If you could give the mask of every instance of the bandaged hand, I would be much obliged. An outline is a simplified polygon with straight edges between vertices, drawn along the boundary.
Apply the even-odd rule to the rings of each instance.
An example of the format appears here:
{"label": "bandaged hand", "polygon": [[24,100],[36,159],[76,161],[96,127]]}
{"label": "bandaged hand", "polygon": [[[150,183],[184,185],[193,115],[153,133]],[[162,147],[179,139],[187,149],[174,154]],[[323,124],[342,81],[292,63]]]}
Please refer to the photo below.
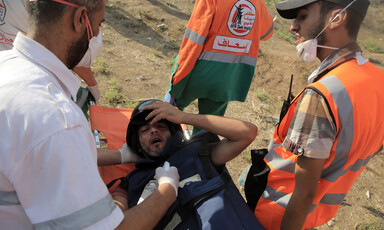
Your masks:
{"label": "bandaged hand", "polygon": [[91,94],[92,94],[96,101],[97,104],[99,100],[101,95],[100,94],[99,87],[98,89],[98,84],[97,84],[93,86],[88,86],[89,89]]}
{"label": "bandaged hand", "polygon": [[125,142],[122,147],[119,151],[121,155],[121,164],[128,163],[134,163],[142,159],[142,158],[135,153]]}
{"label": "bandaged hand", "polygon": [[176,197],[178,193],[179,180],[179,176],[177,168],[173,166],[170,167],[169,162],[166,161],[163,167],[159,167],[156,169],[156,173],[155,178],[160,186],[161,184],[166,183],[171,184],[174,189],[176,193]]}

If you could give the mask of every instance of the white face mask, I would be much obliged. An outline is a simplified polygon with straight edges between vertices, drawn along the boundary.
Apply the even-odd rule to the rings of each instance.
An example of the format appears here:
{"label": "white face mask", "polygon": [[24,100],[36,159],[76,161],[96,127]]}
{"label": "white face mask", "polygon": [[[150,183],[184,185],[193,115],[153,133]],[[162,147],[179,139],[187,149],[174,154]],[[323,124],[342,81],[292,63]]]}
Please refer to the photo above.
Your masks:
{"label": "white face mask", "polygon": [[313,62],[316,60],[317,54],[317,39],[311,39],[301,43],[296,46],[297,52],[302,59],[307,62]]}
{"label": "white face mask", "polygon": [[317,44],[317,40],[316,38],[314,39],[310,39],[297,45],[296,48],[300,57],[305,61],[309,62],[313,62],[316,60],[317,54],[317,47],[332,49],[337,50],[338,48],[320,45]]}
{"label": "white face mask", "polygon": [[88,48],[82,59],[80,61],[76,66],[77,67],[85,67],[89,68],[92,64],[100,52],[102,48],[102,38],[101,31],[100,29],[98,36],[93,37],[90,39]]}
{"label": "white face mask", "polygon": [[[94,37],[93,36],[92,28],[88,17],[86,13],[85,15],[85,20],[89,43],[88,48],[86,52],[80,61],[76,66],[77,67],[87,67],[89,68],[92,64],[101,50],[102,46],[102,42],[101,31],[100,29],[98,36]],[[81,7],[79,5],[72,3],[68,2],[65,0],[50,0],[56,2],[73,7],[77,8]],[[36,0],[28,0],[31,1],[38,1]]]}
{"label": "white face mask", "polygon": [[320,45],[316,44],[318,43],[317,39],[332,22],[336,20],[336,18],[346,10],[349,6],[353,4],[356,0],[354,0],[350,3],[337,14],[331,21],[328,25],[324,27],[314,39],[310,39],[305,41],[301,43],[296,46],[297,52],[299,55],[304,61],[311,62],[315,61],[317,56],[317,47],[318,47],[337,50],[338,48]]}

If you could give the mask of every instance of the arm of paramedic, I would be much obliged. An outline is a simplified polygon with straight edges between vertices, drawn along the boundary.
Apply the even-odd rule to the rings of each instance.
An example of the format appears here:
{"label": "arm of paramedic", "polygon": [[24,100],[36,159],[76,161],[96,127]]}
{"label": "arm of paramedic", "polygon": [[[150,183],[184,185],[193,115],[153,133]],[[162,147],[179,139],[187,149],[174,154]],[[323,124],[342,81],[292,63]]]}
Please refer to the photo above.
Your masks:
{"label": "arm of paramedic", "polygon": [[313,200],[317,191],[317,187],[321,174],[325,160],[326,159],[318,159],[310,158],[303,156],[299,156],[295,168],[295,181],[296,181],[294,190],[286,209],[281,225],[281,229],[287,230],[288,229],[302,229],[304,223],[312,205]]}
{"label": "arm of paramedic", "polygon": [[[179,175],[177,169],[174,167],[170,167],[169,169],[165,169],[165,167],[160,167],[156,169],[156,173],[155,177],[159,185],[158,189],[140,204],[124,211],[124,218],[123,222],[119,225],[118,229],[153,229],[165,214],[168,209],[173,203],[176,200],[179,181]],[[128,206],[126,200],[121,200],[127,208]]]}
{"label": "arm of paramedic", "polygon": [[120,150],[104,149],[97,149],[97,160],[98,166],[114,165],[118,164],[129,163],[134,163],[142,159],[141,157],[140,157],[133,151],[128,147],[126,143],[125,143]]}
{"label": "arm of paramedic", "polygon": [[121,155],[119,151],[120,150],[104,149],[97,149],[97,162],[98,166],[103,166],[112,165],[121,164]]}
{"label": "arm of paramedic", "polygon": [[298,157],[295,167],[295,186],[291,197],[286,208],[282,223],[282,229],[301,229],[312,206],[313,200],[316,194],[319,181],[323,168],[324,162],[329,156],[337,133],[336,128],[326,102],[323,96],[319,94],[314,90],[310,89],[306,89],[299,101],[295,111],[295,115],[291,122],[287,135],[283,143],[283,147],[294,154],[298,154],[298,145],[304,150],[303,155]]}
{"label": "arm of paramedic", "polygon": [[167,183],[160,185],[158,189],[139,205],[124,211],[124,218],[123,222],[119,225],[117,229],[131,229],[135,230],[142,229],[153,229],[156,225],[158,223],[175,200],[176,196],[175,190],[173,189],[172,185]]}
{"label": "arm of paramedic", "polygon": [[[187,73],[191,72],[198,58],[202,51],[205,40],[211,26],[215,11],[214,6],[215,6],[212,0],[198,0],[196,2],[185,32],[180,50],[177,61],[178,65],[177,70],[173,77],[172,81],[176,83],[183,79]],[[182,75],[180,74],[185,73]]]}
{"label": "arm of paramedic", "polygon": [[153,109],[153,111],[148,115],[146,119],[154,119],[150,122],[156,122],[162,119],[166,119],[173,123],[182,124],[188,124],[207,130],[207,131],[224,137],[211,153],[211,160],[216,165],[221,165],[232,159],[242,152],[255,138],[257,134],[257,126],[251,123],[234,119],[212,115],[204,115],[184,113],[168,103],[160,102],[156,102],[143,108],[145,109]]}
{"label": "arm of paramedic", "polygon": [[114,195],[112,196],[114,201],[119,207],[123,212],[129,208],[128,205],[127,198],[124,197],[119,195]]}

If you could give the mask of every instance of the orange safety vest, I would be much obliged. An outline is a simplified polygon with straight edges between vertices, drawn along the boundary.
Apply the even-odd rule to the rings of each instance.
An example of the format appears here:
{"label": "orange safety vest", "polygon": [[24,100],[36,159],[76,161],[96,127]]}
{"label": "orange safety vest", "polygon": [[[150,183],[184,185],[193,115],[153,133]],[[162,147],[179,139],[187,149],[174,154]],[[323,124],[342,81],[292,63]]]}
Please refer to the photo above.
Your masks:
{"label": "orange safety vest", "polygon": [[[333,115],[337,130],[337,134],[328,159],[326,159],[313,203],[304,225],[304,229],[312,228],[324,224],[333,218],[351,186],[373,156],[382,146],[384,138],[384,92],[381,88],[384,84],[384,72],[369,62],[358,66],[356,59],[344,63],[332,70],[318,81],[308,86],[324,96]],[[301,92],[295,99],[281,123],[277,126],[265,160],[271,169],[268,179],[267,187],[259,201],[255,210],[255,215],[266,229],[279,229],[287,205],[295,186],[295,164],[297,160],[297,156],[286,150],[282,145],[295,112],[297,103],[302,94]]]}
{"label": "orange safety vest", "polygon": [[[223,68],[220,64],[226,65],[228,72],[215,75],[229,74],[234,76],[239,82],[246,79],[235,76],[249,75],[250,80],[253,77],[259,50],[259,46],[260,40],[267,40],[272,36],[274,29],[272,17],[269,13],[263,0],[228,0],[224,1],[214,0],[197,0],[192,14],[187,26],[179,53],[172,67],[172,77],[170,86],[171,94],[177,98],[183,94],[184,83],[179,81],[188,79],[198,60],[208,63],[209,67],[204,70],[214,68],[219,70]],[[201,73],[202,71],[194,71],[193,76],[203,74],[204,81],[212,81],[212,78],[225,79],[225,76],[213,76]],[[245,68],[246,67],[239,68],[239,63],[251,67]]]}

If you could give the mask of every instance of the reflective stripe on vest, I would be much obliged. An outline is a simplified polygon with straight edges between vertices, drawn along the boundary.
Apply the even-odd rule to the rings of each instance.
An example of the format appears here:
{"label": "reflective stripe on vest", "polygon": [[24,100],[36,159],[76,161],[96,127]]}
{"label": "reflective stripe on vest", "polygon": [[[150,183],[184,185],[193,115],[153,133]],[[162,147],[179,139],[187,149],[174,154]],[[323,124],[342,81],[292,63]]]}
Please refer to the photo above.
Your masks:
{"label": "reflective stripe on vest", "polygon": [[195,32],[188,28],[187,28],[185,32],[184,37],[194,42],[199,45],[204,45],[204,44],[206,37],[199,34]]}
{"label": "reflective stripe on vest", "polygon": [[274,31],[274,22],[269,29],[265,34],[260,37],[260,40],[262,40],[267,37],[268,37],[268,35],[272,34],[270,33]]}
{"label": "reflective stripe on vest", "polygon": [[54,219],[39,223],[34,225],[34,229],[55,229],[59,226],[64,226],[68,229],[82,229],[92,225],[93,224],[110,215],[113,211],[117,207],[113,201],[111,196],[108,194],[107,196],[101,199],[95,203],[80,210],[69,215]]}
{"label": "reflective stripe on vest", "polygon": [[[354,164],[350,166],[344,171],[340,165],[346,162],[346,159],[340,162],[332,163],[328,168],[324,169],[322,173],[321,178],[331,182],[335,182],[339,178],[344,175],[350,170],[356,172],[360,171],[362,167],[366,166],[369,161],[374,155],[371,155],[364,159],[358,159]],[[274,150],[278,147],[282,147],[282,144],[278,145],[273,141],[273,147],[265,158],[269,163],[271,165],[275,168],[279,170],[294,174],[295,172],[295,162],[288,159],[283,158]]]}
{"label": "reflective stripe on vest", "polygon": [[17,195],[16,191],[7,192],[3,191],[0,191],[0,205],[8,206],[11,205],[20,205],[20,202]]}
{"label": "reflective stripe on vest", "polygon": [[[267,186],[261,197],[265,199],[268,199],[273,201],[277,204],[284,208],[286,208],[290,198],[291,198],[291,195],[286,193],[277,191],[272,188],[269,186]],[[325,194],[319,203],[330,205],[337,205],[341,203],[344,199],[346,195],[347,194]],[[310,213],[316,208],[317,204],[312,204],[312,206],[309,213]]]}
{"label": "reflective stripe on vest", "polygon": [[336,76],[328,76],[320,80],[321,83],[327,88],[328,88],[332,95],[332,97],[337,106],[338,110],[338,117],[340,122],[340,126],[345,128],[340,130],[338,139],[336,149],[335,157],[330,166],[323,171],[321,177],[326,179],[332,182],[336,181],[339,177],[344,175],[345,171],[339,166],[345,165],[350,151],[353,140],[354,132],[353,107],[347,91],[344,86]]}
{"label": "reflective stripe on vest", "polygon": [[257,58],[245,55],[237,55],[222,53],[214,52],[206,51],[208,52],[204,52],[200,55],[199,60],[215,61],[219,62],[228,63],[241,63],[253,66],[256,66]]}

